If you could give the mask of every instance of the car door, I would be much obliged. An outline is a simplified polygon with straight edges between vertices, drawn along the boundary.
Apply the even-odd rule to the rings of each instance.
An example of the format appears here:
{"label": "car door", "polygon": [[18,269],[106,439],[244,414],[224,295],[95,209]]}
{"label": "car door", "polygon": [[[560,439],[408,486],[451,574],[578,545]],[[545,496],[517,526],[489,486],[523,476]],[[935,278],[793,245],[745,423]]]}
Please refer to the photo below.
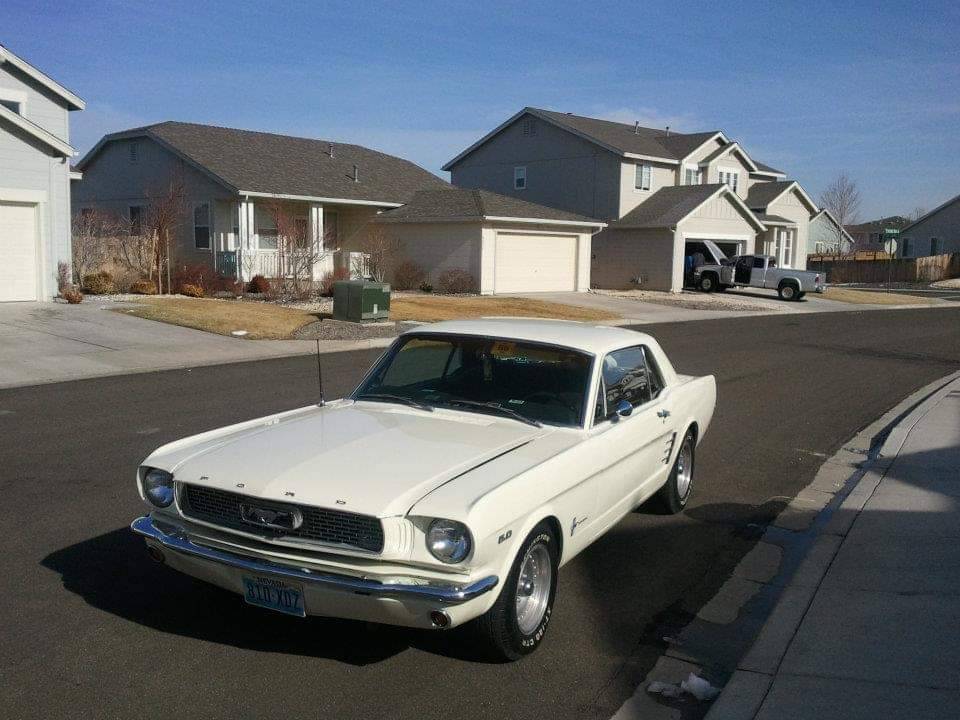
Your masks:
{"label": "car door", "polygon": [[763,288],[765,283],[766,263],[767,259],[763,256],[754,256],[752,264],[752,268],[750,281],[750,285]]}
{"label": "car door", "polygon": [[[593,446],[592,454],[599,466],[597,533],[603,532],[659,488],[665,479],[673,443],[675,439],[669,409],[670,389],[663,385],[662,376],[644,346],[637,345],[608,353],[602,361],[590,442]],[[618,414],[617,408],[621,403],[625,403]]]}

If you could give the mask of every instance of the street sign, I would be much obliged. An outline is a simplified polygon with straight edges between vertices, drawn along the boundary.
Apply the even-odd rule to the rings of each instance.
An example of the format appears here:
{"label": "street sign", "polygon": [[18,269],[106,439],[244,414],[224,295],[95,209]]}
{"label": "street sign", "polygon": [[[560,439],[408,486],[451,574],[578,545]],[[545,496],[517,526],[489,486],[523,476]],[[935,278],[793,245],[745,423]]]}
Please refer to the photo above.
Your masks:
{"label": "street sign", "polygon": [[896,239],[891,238],[884,241],[884,250],[891,258],[895,255],[897,250],[898,244]]}
{"label": "street sign", "polygon": [[885,228],[883,232],[884,236],[888,237],[893,236],[897,236],[900,234],[900,230],[896,228]]}

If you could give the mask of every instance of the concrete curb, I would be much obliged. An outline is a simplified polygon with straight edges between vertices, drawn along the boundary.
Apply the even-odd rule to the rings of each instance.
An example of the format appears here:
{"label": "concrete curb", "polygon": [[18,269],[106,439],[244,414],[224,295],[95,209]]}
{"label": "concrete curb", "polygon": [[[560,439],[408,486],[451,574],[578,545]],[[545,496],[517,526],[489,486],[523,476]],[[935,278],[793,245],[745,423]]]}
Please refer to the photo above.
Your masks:
{"label": "concrete curb", "polygon": [[[850,491],[837,493],[838,504],[827,503],[812,524],[821,523],[803,560],[789,580],[747,654],[741,659],[726,686],[706,716],[706,720],[749,720],[755,717],[772,685],[787,650],[815,596],[820,585],[856,518],[891,466],[913,427],[949,392],[951,383],[960,378],[960,372],[955,372],[918,390],[856,436],[848,445],[870,438],[871,456],[850,478]],[[822,466],[821,471],[832,464],[844,464],[849,461],[846,450],[842,450]],[[802,494],[818,486],[816,480]],[[784,514],[791,512],[789,505]],[[779,517],[774,526],[780,525]]]}

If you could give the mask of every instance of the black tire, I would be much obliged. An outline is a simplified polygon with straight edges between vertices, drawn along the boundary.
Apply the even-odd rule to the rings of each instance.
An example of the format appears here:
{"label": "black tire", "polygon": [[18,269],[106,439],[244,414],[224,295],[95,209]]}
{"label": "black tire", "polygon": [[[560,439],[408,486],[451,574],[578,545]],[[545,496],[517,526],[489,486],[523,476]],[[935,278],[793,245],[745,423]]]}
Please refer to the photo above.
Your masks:
{"label": "black tire", "polygon": [[805,297],[806,293],[806,292],[801,291],[803,292],[798,293],[797,298],[797,300],[801,300]]}
{"label": "black tire", "polygon": [[795,301],[798,299],[799,289],[794,282],[782,282],[778,288],[778,294],[781,299],[787,301]]}
{"label": "black tire", "polygon": [[[483,615],[477,619],[477,628],[492,658],[504,661],[515,661],[535,651],[542,641],[550,621],[558,583],[558,542],[553,530],[547,522],[541,522],[534,528],[521,545],[507,578],[494,605]],[[536,546],[545,548],[550,560],[550,585],[546,600],[546,607],[541,619],[531,631],[526,633],[521,630],[517,614],[517,597],[521,568],[527,556]]]}
{"label": "black tire", "polygon": [[[657,492],[660,503],[669,514],[676,514],[682,512],[686,506],[692,494],[694,479],[696,443],[695,435],[692,429],[686,432],[666,484]],[[684,492],[678,481],[680,477],[680,468],[685,448],[689,448],[689,479]]]}
{"label": "black tire", "polygon": [[713,273],[705,273],[700,277],[699,287],[701,291],[708,293],[713,292],[719,284],[716,275]]}

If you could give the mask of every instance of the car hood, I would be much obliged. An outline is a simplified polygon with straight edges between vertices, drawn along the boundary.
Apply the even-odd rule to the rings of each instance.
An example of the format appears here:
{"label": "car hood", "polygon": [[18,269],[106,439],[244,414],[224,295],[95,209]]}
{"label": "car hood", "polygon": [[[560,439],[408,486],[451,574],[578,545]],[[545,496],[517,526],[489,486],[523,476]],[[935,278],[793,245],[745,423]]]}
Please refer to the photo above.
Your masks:
{"label": "car hood", "polygon": [[552,431],[491,415],[442,410],[431,412],[376,402],[343,401],[274,416],[182,440],[156,450],[143,464],[171,471],[179,482],[193,483],[262,498],[344,510],[382,517],[404,514],[421,498],[449,480]]}

